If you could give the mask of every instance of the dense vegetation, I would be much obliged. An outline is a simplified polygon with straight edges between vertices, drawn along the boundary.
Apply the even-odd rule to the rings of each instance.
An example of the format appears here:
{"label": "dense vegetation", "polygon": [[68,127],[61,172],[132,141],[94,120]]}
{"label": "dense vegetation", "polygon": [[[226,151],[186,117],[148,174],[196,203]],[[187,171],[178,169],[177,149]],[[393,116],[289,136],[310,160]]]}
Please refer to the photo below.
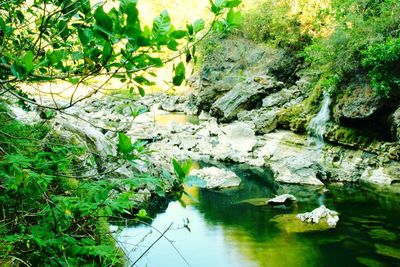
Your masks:
{"label": "dense vegetation", "polygon": [[[174,62],[173,77],[170,82],[172,86],[180,86],[185,78],[185,64],[195,58],[195,45],[206,25],[204,19],[199,19],[178,30],[174,27],[167,11],[163,11],[153,21],[152,26],[142,25],[136,0],[107,1],[94,4],[88,0],[42,0],[36,1],[15,0],[0,2],[0,193],[0,217],[0,265],[53,266],[117,266],[123,264],[122,252],[118,251],[109,231],[107,221],[127,215],[135,219],[146,217],[146,211],[133,206],[131,196],[142,183],[154,183],[160,196],[165,194],[163,179],[173,179],[168,173],[163,177],[152,177],[148,174],[142,174],[123,181],[105,179],[104,175],[98,176],[77,175],[83,171],[75,169],[86,150],[78,145],[67,144],[52,133],[51,125],[48,120],[78,103],[98,93],[112,80],[117,79],[123,87],[134,93],[145,94],[145,87],[153,84],[151,69],[164,67],[167,62]],[[54,99],[53,105],[41,105],[22,90],[25,86],[46,84],[57,80],[67,82],[74,88],[67,104],[62,105]],[[225,1],[210,1],[213,18],[208,28],[228,27],[237,14],[234,10],[241,2],[237,0]],[[8,107],[17,103],[26,109],[34,105],[41,109],[42,122],[34,125],[25,125],[10,117]],[[123,133],[119,133],[118,157],[129,162],[147,152],[142,142],[134,142]],[[181,164],[173,161],[176,177],[171,190],[180,190],[191,164]],[[86,85],[90,90],[79,96],[75,93],[81,89],[81,85]],[[163,57],[165,50],[176,52],[168,57]]]}
{"label": "dense vegetation", "polygon": [[266,1],[254,3],[255,7],[247,9],[244,16],[243,31],[247,36],[258,41],[268,42],[281,47],[295,51],[299,57],[304,58],[306,62],[320,72],[324,80],[325,88],[338,89],[343,81],[355,74],[366,73],[375,92],[387,96],[399,92],[400,62],[399,43],[400,39],[400,5],[399,1],[385,0],[379,1],[373,0],[341,1],[337,0],[315,1],[290,0],[286,1]]}

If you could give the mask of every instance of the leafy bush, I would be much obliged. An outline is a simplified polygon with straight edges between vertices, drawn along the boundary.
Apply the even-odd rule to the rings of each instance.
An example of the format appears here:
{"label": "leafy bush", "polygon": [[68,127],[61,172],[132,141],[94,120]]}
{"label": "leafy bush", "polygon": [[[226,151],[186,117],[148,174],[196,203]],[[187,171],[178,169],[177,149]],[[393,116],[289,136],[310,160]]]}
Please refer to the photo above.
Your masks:
{"label": "leafy bush", "polygon": [[326,11],[329,1],[301,1],[297,0],[281,1],[266,0],[264,1],[250,1],[245,1],[244,20],[242,30],[247,37],[256,41],[269,42],[281,47],[288,48],[292,50],[299,51],[309,44],[313,37],[326,34],[326,25],[330,18],[329,14]]}
{"label": "leafy bush", "polygon": [[368,74],[371,80],[371,84],[374,89],[378,92],[388,96],[391,90],[400,88],[400,37],[395,39],[390,39],[384,43],[374,44],[376,45],[371,46],[366,50],[362,52],[362,65],[369,70]]}
{"label": "leafy bush", "polygon": [[[390,50],[396,50],[395,43],[392,39],[400,38],[400,17],[395,14],[400,14],[400,2],[389,0],[380,1],[370,0],[344,1],[333,0],[330,9],[332,14],[334,14],[334,27],[332,32],[329,36],[315,38],[310,46],[305,49],[305,54],[307,59],[312,65],[321,70],[324,76],[330,81],[329,84],[336,86],[348,76],[350,76],[357,72],[364,72],[366,67],[371,79],[371,86],[375,89],[377,93],[388,95],[391,90],[396,83],[396,74],[398,78],[398,71],[390,71],[390,76],[383,73],[396,63],[397,59]],[[388,64],[386,68],[381,66]]]}

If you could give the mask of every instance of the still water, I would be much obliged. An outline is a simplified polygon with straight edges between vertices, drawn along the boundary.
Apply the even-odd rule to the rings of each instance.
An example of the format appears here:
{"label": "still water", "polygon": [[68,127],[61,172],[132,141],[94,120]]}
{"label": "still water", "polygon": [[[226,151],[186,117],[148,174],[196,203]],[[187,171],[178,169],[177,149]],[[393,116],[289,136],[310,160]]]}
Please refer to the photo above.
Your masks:
{"label": "still water", "polygon": [[[196,188],[186,188],[192,198],[184,197],[179,201],[169,203],[167,209],[158,214],[149,226],[127,227],[118,235],[117,239],[130,259],[129,267],[161,235],[154,228],[162,232],[173,222],[172,228],[133,266],[168,267],[192,266],[197,267],[208,266],[212,267],[289,266],[400,266],[400,245],[399,241],[400,225],[400,208],[398,195],[387,193],[377,195],[356,186],[329,187],[329,193],[317,188],[294,186],[279,186],[273,183],[269,171],[239,166],[230,166],[242,179],[242,185],[236,190],[215,191]],[[295,214],[316,209],[321,203],[340,213],[340,220],[336,229],[311,232],[292,232],[290,225],[280,225],[270,219],[281,214]],[[291,208],[280,209],[250,204],[243,200],[258,198],[266,198],[283,193],[293,193],[298,199],[297,205]],[[189,230],[183,227],[187,221]]]}

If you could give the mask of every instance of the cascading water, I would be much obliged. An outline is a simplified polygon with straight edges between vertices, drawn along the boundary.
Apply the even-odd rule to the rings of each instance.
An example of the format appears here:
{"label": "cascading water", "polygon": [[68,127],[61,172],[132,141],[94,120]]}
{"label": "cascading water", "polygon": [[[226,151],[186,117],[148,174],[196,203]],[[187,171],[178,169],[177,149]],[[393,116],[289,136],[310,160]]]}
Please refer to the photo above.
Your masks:
{"label": "cascading water", "polygon": [[329,106],[331,102],[330,93],[329,95],[328,91],[324,91],[323,94],[323,101],[322,106],[320,110],[316,116],[311,120],[309,126],[310,135],[316,139],[316,145],[318,149],[322,148],[324,144],[323,136],[325,132],[326,126],[327,121],[330,119],[330,113]]}

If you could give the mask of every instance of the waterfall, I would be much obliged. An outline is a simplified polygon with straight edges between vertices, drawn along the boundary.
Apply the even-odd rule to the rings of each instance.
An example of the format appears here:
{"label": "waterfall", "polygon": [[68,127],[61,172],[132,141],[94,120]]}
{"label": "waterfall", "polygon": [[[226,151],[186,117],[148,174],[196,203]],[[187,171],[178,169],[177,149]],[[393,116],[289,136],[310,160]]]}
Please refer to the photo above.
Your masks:
{"label": "waterfall", "polygon": [[316,144],[317,148],[321,149],[323,147],[324,143],[323,136],[325,132],[326,124],[330,117],[330,112],[329,107],[331,100],[330,96],[328,92],[329,90],[323,92],[323,101],[322,106],[320,110],[316,116],[310,121],[309,128],[310,133],[316,140]]}

